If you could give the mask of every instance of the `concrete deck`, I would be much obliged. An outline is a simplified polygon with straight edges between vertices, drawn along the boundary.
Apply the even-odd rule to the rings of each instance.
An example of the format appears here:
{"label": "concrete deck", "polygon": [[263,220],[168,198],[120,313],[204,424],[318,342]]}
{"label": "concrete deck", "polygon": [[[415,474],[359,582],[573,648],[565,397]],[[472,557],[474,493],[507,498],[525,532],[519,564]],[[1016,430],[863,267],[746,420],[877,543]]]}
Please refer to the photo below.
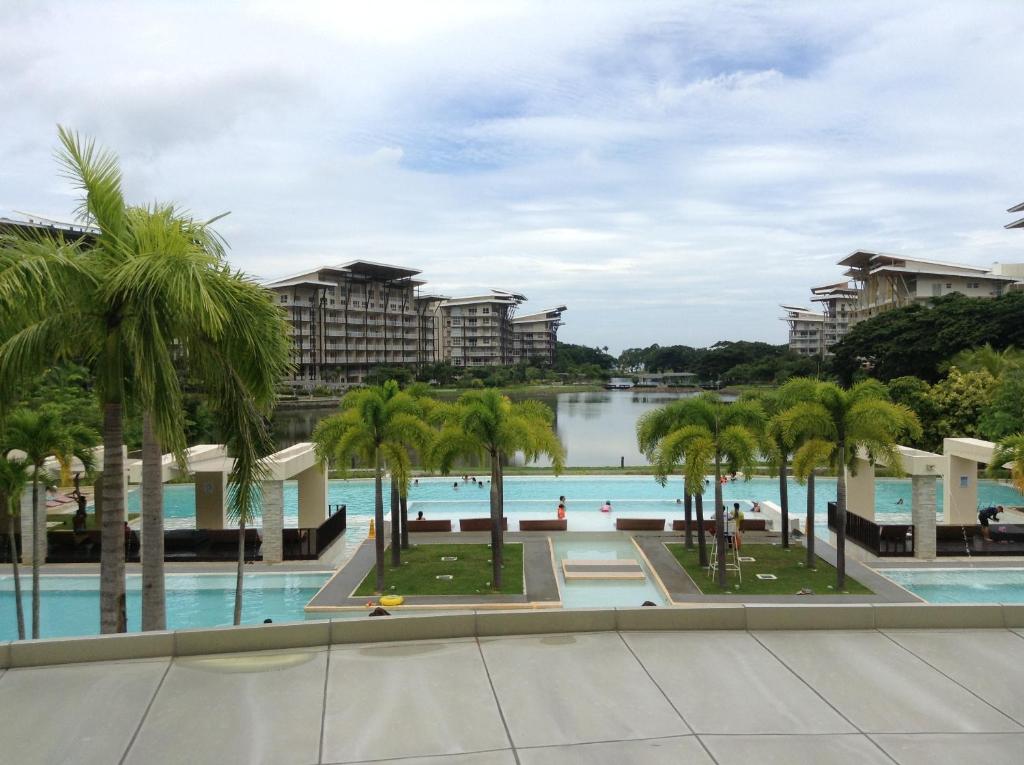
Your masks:
{"label": "concrete deck", "polygon": [[3,761],[23,763],[312,763],[401,762],[411,765],[495,765],[565,763],[702,763],[723,765],[824,763],[930,765],[974,761],[995,765],[1024,762],[1024,629],[823,631],[819,630],[610,631],[552,634],[451,637],[399,643],[337,643],[279,650],[0,669],[0,736]]}

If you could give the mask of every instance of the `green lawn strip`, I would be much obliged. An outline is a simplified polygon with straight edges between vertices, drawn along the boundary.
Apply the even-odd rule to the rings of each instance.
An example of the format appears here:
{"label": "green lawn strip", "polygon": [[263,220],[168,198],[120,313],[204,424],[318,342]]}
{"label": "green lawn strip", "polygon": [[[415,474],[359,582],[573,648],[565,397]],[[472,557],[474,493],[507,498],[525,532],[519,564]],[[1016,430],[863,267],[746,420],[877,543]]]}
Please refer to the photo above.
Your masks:
{"label": "green lawn strip", "polygon": [[[738,578],[735,572],[729,572],[728,588],[722,589],[699,564],[697,547],[688,551],[683,544],[668,544],[668,548],[704,594],[761,595],[794,595],[803,588],[808,588],[818,595],[837,594],[834,588],[836,575],[834,567],[819,558],[814,570],[805,567],[806,551],[803,547],[792,546],[788,550],[780,545],[760,544],[744,544],[740,555],[755,558],[755,562],[742,562],[742,584],[737,588]],[[846,590],[838,594],[871,594],[871,590],[847,575]],[[759,573],[776,575],[776,580],[760,580],[755,576]]]}
{"label": "green lawn strip", "polygon": [[[390,551],[386,551],[385,580],[385,593],[405,596],[425,595],[523,594],[523,561],[521,544],[504,544],[503,587],[498,591],[491,587],[492,574],[491,553],[489,546],[484,544],[422,544],[411,546],[409,550],[402,551],[402,565],[397,568],[390,567]],[[375,572],[372,568],[356,591],[356,596],[371,596],[378,593],[375,589]],[[438,580],[437,575],[453,575],[452,580]],[[442,561],[441,557],[457,557],[457,561]]]}

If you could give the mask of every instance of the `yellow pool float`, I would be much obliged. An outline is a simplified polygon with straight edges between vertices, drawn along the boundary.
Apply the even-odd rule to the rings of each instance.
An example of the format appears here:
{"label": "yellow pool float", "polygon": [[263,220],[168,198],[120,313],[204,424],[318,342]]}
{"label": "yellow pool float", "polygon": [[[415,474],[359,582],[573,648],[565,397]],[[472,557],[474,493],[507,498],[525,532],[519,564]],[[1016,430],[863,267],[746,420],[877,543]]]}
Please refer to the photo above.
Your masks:
{"label": "yellow pool float", "polygon": [[388,595],[382,596],[379,600],[380,606],[397,606],[402,605],[404,601],[404,597],[399,595]]}

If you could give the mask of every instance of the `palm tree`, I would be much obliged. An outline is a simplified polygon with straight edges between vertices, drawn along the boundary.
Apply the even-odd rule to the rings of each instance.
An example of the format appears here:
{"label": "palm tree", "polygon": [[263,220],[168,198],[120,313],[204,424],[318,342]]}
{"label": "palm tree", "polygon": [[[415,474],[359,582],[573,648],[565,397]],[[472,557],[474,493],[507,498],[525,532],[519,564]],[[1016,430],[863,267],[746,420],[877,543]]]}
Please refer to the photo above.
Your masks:
{"label": "palm tree", "polygon": [[[898,439],[904,437],[919,438],[921,430],[917,417],[908,407],[890,402],[886,387],[877,380],[869,379],[857,383],[847,390],[833,383],[820,383],[814,401],[798,403],[786,412],[784,428],[793,442],[803,439],[816,439],[832,445],[831,449],[818,444],[813,447],[818,457],[830,455],[832,465],[837,471],[837,531],[837,592],[845,588],[846,488],[846,470],[855,470],[857,456],[863,449],[872,460],[880,459],[894,470],[899,470]],[[815,461],[809,455],[805,463],[802,457],[802,473]]]}
{"label": "palm tree", "polygon": [[21,451],[32,468],[32,480],[31,509],[34,546],[32,558],[32,639],[39,638],[40,605],[39,578],[40,564],[46,553],[46,517],[38,512],[40,480],[44,464],[48,458],[54,457],[60,460],[79,459],[88,470],[93,462],[91,449],[98,439],[97,435],[81,425],[62,423],[55,411],[44,409],[36,411],[24,409],[15,410],[7,417],[3,436],[4,452],[7,456],[12,449]]}
{"label": "palm tree", "polygon": [[12,565],[18,635],[18,639],[25,639],[25,628],[21,590],[19,563],[15,540],[15,518],[18,513],[20,499],[31,478],[29,471],[31,464],[27,459],[7,458],[0,458],[0,495],[5,505],[10,556]]}
{"label": "palm tree", "polygon": [[1010,463],[1011,479],[1014,486],[1019,492],[1024,493],[1024,431],[1006,437],[999,442],[989,466],[990,475],[999,470],[1005,464]]}
{"label": "palm tree", "polygon": [[686,490],[701,486],[710,469],[714,469],[718,585],[726,587],[726,571],[725,522],[721,483],[724,466],[729,472],[743,471],[746,476],[756,465],[759,441],[765,418],[763,409],[757,401],[744,400],[729,404],[722,401],[717,395],[708,393],[696,398],[679,400],[645,414],[637,424],[638,442],[654,464],[657,476],[664,478],[682,463]]}
{"label": "palm tree", "polygon": [[287,368],[288,347],[283,317],[257,285],[222,262],[222,245],[206,224],[197,224],[171,206],[131,207],[124,202],[118,158],[61,127],[61,161],[67,177],[84,193],[78,215],[96,229],[87,241],[66,242],[60,235],[0,236],[0,305],[8,332],[0,346],[0,395],[48,366],[54,358],[80,358],[95,374],[103,412],[103,455],[101,563],[101,632],[118,632],[126,629],[124,563],[123,419],[126,400],[136,399],[150,421],[144,460],[147,464],[143,553],[148,626],[162,623],[162,610],[149,607],[162,600],[162,518],[152,468],[160,452],[159,442],[180,453],[182,420],[178,369],[185,360],[189,372],[209,388],[226,440],[240,448],[231,477],[232,507],[244,515],[253,512],[258,495],[259,460],[266,448],[265,419],[271,410],[275,386]]}
{"label": "palm tree", "polygon": [[1011,345],[1000,351],[996,350],[990,343],[986,343],[982,346],[958,352],[949,362],[949,367],[956,367],[966,372],[973,371],[987,371],[994,378],[998,379],[1008,370],[1024,366],[1024,352]]}
{"label": "palm tree", "polygon": [[[385,464],[391,473],[391,482],[400,489],[408,483],[411,467],[408,449],[410,445],[424,454],[428,453],[433,433],[423,418],[423,408],[414,396],[400,390],[397,381],[390,380],[379,386],[374,386],[348,392],[342,399],[339,412],[320,421],[312,433],[317,457],[324,463],[330,462],[344,472],[351,457],[355,456],[374,466],[375,489],[376,559],[376,590],[380,593],[384,589],[383,472]],[[393,543],[393,548],[401,546]]]}
{"label": "palm tree", "polygon": [[769,419],[764,430],[764,444],[762,449],[772,473],[778,473],[783,547],[789,548],[789,521],[788,476],[789,463],[793,450],[793,443],[788,439],[782,426],[781,415],[794,404],[812,399],[818,382],[810,378],[792,378],[771,394],[760,399],[766,410]]}
{"label": "palm tree", "polygon": [[493,588],[498,589],[502,586],[503,544],[503,464],[518,452],[523,452],[527,461],[534,461],[543,454],[550,458],[555,475],[559,475],[564,465],[564,449],[553,429],[554,416],[550,408],[540,402],[532,400],[513,403],[507,396],[492,389],[466,392],[452,405],[437,405],[432,415],[442,426],[435,440],[432,461],[447,475],[456,458],[488,458],[491,476],[490,501]]}

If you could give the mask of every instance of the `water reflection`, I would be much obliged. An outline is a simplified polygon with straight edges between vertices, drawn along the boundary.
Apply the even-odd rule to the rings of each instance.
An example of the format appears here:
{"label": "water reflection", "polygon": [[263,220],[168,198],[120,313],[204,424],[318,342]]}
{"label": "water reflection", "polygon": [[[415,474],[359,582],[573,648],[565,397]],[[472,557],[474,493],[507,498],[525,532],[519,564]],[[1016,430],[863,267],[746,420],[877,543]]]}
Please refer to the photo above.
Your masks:
{"label": "water reflection", "polygon": [[[567,452],[567,466],[617,466],[623,461],[626,466],[646,465],[646,461],[636,447],[635,425],[638,418],[650,409],[680,398],[695,395],[690,393],[616,391],[532,395],[521,393],[511,394],[514,400],[534,399],[546,403],[555,412],[555,428]],[[309,439],[315,424],[322,418],[334,412],[334,408],[281,411],[275,417],[275,437],[280,448]],[[482,463],[466,463],[466,468],[480,468]],[[521,454],[514,462],[522,465]]]}

